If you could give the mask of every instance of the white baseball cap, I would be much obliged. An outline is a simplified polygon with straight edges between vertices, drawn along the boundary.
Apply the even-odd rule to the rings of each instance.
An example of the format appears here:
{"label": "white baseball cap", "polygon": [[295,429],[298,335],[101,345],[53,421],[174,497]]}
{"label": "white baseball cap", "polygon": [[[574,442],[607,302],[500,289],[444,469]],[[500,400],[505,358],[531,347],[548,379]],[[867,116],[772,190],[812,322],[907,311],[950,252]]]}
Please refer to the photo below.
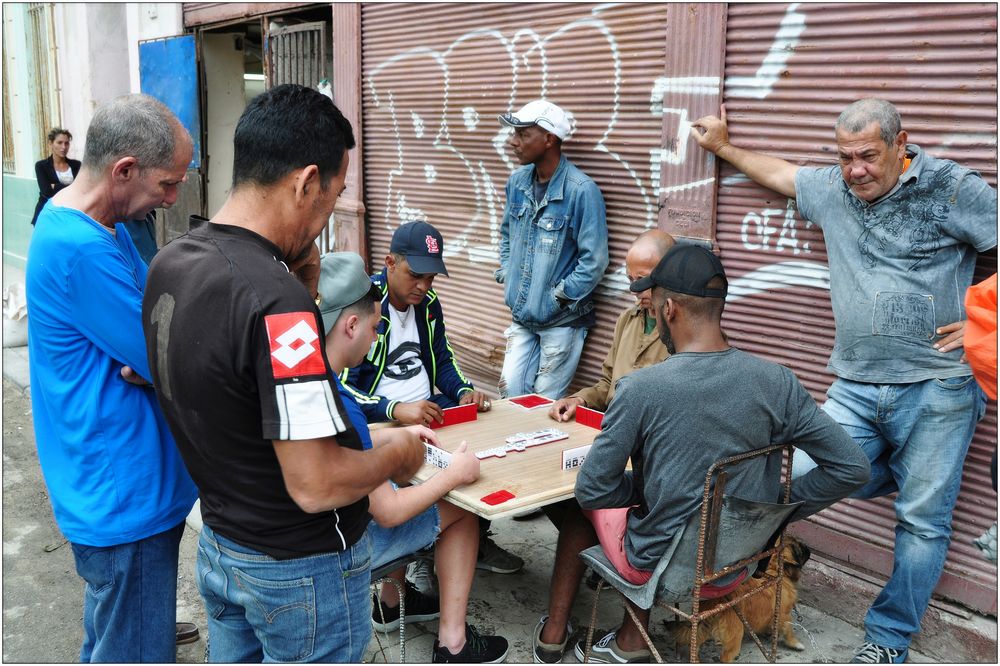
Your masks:
{"label": "white baseball cap", "polygon": [[513,127],[525,127],[536,125],[565,141],[572,132],[572,116],[557,105],[544,100],[535,100],[526,104],[514,114],[504,114],[497,116],[501,123]]}

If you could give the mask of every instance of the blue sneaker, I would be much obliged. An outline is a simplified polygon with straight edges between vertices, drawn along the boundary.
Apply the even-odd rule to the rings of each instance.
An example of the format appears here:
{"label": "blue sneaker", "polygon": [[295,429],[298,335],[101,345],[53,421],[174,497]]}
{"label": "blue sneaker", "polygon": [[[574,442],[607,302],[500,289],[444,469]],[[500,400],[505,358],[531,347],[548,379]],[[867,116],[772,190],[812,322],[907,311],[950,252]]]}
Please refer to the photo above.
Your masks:
{"label": "blue sneaker", "polygon": [[904,663],[906,659],[908,651],[907,649],[898,650],[881,646],[871,642],[866,642],[855,652],[855,656],[850,663]]}

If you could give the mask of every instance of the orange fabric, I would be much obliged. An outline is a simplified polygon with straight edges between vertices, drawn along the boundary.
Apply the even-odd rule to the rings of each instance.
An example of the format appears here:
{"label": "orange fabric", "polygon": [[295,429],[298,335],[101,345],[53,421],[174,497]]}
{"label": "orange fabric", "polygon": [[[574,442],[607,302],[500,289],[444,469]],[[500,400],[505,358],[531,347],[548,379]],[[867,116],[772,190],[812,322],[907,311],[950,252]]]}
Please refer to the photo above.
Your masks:
{"label": "orange fabric", "polygon": [[997,303],[998,281],[995,272],[991,277],[967,290],[965,304],[967,321],[964,334],[964,347],[966,356],[977,382],[991,399],[996,400],[998,371],[997,352]]}
{"label": "orange fabric", "polygon": [[910,165],[912,160],[909,156],[904,156],[904,161],[903,168],[901,173],[905,173]]}

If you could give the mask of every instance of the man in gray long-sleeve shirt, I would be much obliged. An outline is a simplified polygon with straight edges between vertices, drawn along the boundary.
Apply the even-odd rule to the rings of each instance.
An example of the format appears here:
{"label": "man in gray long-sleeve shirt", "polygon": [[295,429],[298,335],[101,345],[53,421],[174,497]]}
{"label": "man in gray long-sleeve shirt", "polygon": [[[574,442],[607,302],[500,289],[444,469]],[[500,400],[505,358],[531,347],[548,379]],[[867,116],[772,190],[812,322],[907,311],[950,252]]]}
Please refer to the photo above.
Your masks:
{"label": "man in gray long-sleeve shirt", "polygon": [[[821,410],[789,369],[728,346],[719,326],[728,284],[719,259],[704,248],[687,244],[670,250],[650,276],[631,284],[633,292],[653,288],[653,308],[661,338],[672,355],[662,363],[637,371],[619,381],[616,394],[604,418],[602,430],[577,478],[576,498],[596,532],[585,519],[563,523],[556,563],[559,577],[570,577],[583,565],[572,553],[600,540],[605,552],[626,579],[639,584],[646,581],[665,550],[700,503],[705,471],[716,460],[774,444],[792,442],[808,452],[819,465],[792,485],[792,500],[805,502],[792,519],[801,519],[841,499],[863,485],[869,478],[869,460],[848,434]],[[779,502],[781,457],[777,454],[739,466],[730,476],[726,492],[747,500]],[[591,661],[615,663],[650,659],[641,635],[626,614],[622,628],[596,642]],[[553,583],[550,605],[550,632],[565,625],[577,589]],[[536,650],[553,657],[560,646],[557,637],[537,631]],[[644,624],[649,611],[636,610]],[[583,645],[576,646],[577,656],[582,656]],[[633,470],[625,470],[630,458]]]}

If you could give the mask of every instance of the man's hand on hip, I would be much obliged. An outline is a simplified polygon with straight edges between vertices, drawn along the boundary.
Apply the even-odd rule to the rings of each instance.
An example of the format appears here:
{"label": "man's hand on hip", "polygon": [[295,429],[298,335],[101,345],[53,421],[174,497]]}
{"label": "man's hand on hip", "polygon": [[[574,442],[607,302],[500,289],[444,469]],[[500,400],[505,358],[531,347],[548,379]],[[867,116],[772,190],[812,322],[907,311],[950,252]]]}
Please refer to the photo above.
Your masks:
{"label": "man's hand on hip", "polygon": [[[935,333],[943,337],[932,346],[943,354],[964,347],[964,333],[966,322],[964,319],[938,328]],[[964,353],[960,359],[961,362],[968,362]]]}

